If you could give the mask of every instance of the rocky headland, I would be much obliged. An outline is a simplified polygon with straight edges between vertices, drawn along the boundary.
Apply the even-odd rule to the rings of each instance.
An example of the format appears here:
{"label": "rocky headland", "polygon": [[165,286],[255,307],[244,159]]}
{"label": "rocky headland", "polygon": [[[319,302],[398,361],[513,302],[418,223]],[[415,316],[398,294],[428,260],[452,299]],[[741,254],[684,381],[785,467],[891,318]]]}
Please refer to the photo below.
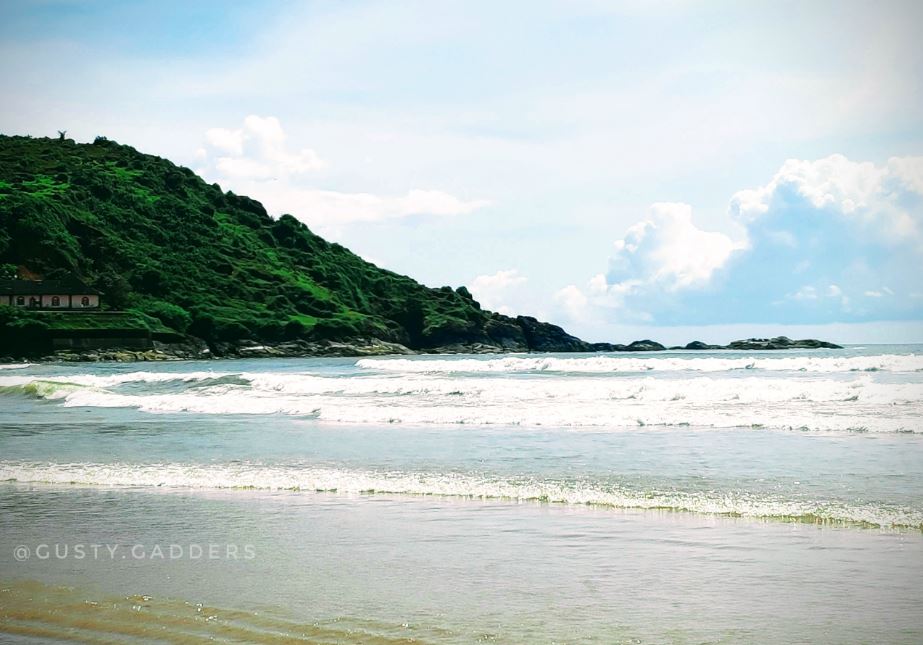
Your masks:
{"label": "rocky headland", "polygon": [[[585,342],[556,325],[528,316],[510,316],[484,309],[465,286],[430,287],[369,262],[342,246],[323,239],[290,214],[270,215],[260,202],[210,184],[190,170],[99,136],[91,145],[70,140],[0,136],[0,280],[7,296],[0,299],[0,360],[131,361],[221,358],[537,352],[651,352],[672,349],[705,350],[723,349],[764,350],[838,347],[817,340],[748,339],[717,347],[696,341],[678,349],[645,339],[623,344]],[[13,290],[66,277],[101,293],[99,311],[69,311],[14,304]]]}
{"label": "rocky headland", "polygon": [[[412,349],[400,344],[371,338],[348,341],[290,341],[278,343],[258,343],[254,341],[244,341],[221,343],[211,346],[198,338],[179,343],[154,342],[152,348],[143,350],[124,348],[91,349],[79,350],[69,349],[29,359],[35,361],[90,362],[112,361],[116,362],[198,360],[241,358],[353,357],[435,354],[563,353],[598,353],[739,350],[751,351],[805,349],[843,349],[840,345],[814,339],[793,340],[783,336],[767,339],[754,338],[734,341],[726,345],[717,345],[694,341],[682,346],[666,346],[651,340],[638,340],[629,344],[589,343],[568,335],[566,339],[557,342],[546,329],[541,346],[548,349],[537,349],[524,345],[507,344],[503,345],[479,342],[450,344],[421,351]],[[0,362],[13,362],[13,357],[0,357]]]}

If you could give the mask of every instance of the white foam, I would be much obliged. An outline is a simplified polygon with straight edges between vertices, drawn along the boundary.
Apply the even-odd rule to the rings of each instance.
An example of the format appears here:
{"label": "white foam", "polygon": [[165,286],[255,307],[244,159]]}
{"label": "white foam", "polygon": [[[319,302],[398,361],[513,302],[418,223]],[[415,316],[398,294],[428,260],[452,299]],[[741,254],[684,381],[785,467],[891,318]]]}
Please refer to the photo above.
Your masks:
{"label": "white foam", "polygon": [[86,386],[103,387],[110,387],[128,383],[159,382],[190,382],[231,376],[236,373],[207,371],[193,372],[166,372],[138,371],[136,372],[122,372],[110,375],[79,374],[67,375],[33,376],[20,375],[12,376],[0,376],[0,387],[22,385],[37,380]]}
{"label": "white foam", "polygon": [[117,390],[122,384],[150,382],[197,383],[231,377],[240,383],[212,384],[195,390],[193,396],[213,396],[233,391],[244,394],[307,396],[311,395],[453,397],[502,402],[556,399],[590,401],[609,400],[716,402],[734,401],[748,403],[797,401],[902,404],[923,402],[923,383],[876,383],[869,375],[859,374],[847,379],[751,377],[721,378],[706,376],[680,378],[626,377],[607,379],[574,377],[547,379],[500,379],[471,376],[464,378],[425,373],[420,374],[347,377],[328,377],[311,374],[204,372],[176,373],[133,372],[109,376],[81,375],[41,377],[31,376],[0,376],[0,387],[19,387],[39,383],[83,386],[101,391]]}
{"label": "white foam", "polygon": [[884,371],[897,372],[913,372],[923,370],[923,357],[911,354],[843,357],[822,357],[818,356],[721,358],[717,357],[693,358],[670,356],[650,358],[599,356],[576,358],[542,357],[507,357],[496,359],[359,359],[355,365],[363,369],[390,372],[417,373],[476,373],[480,372],[501,373],[536,372],[599,373],[666,371],[683,371],[716,372],[745,369],[779,371],[818,372]]}
{"label": "white foam", "polygon": [[437,375],[419,374],[379,377],[332,378],[309,375],[275,374],[245,374],[238,375],[256,391],[275,392],[292,395],[339,394],[347,396],[376,395],[477,398],[480,403],[492,401],[502,402],[559,399],[566,401],[588,401],[611,400],[716,402],[731,401],[746,403],[799,401],[831,402],[858,401],[886,404],[923,403],[923,383],[877,383],[869,375],[858,375],[849,379],[826,379],[816,378],[788,379],[759,377],[717,378],[704,376],[664,379],[652,377],[625,377],[610,379],[572,377],[552,379],[504,379],[469,377],[463,379]]}
{"label": "white foam", "polygon": [[[62,382],[24,376],[0,377],[0,386],[13,386],[33,396],[60,401],[67,407],[132,407],[146,412],[218,414],[283,414],[315,417],[323,421],[365,424],[458,424],[587,427],[689,426],[721,428],[747,426],[828,431],[923,432],[923,383],[882,383],[865,373],[836,378],[813,377],[781,378],[773,376],[656,378],[652,376],[609,378],[570,376],[535,378],[458,377],[450,375],[415,374],[339,377],[284,373],[235,373],[233,383],[214,380],[223,375],[210,372],[175,374],[137,372],[110,377],[71,376]],[[144,380],[181,380],[175,392],[122,391],[120,385]]]}
{"label": "white foam", "polygon": [[494,477],[475,474],[353,470],[299,466],[248,464],[187,465],[181,464],[70,464],[0,461],[0,481],[72,485],[131,487],[159,487],[193,489],[248,489],[316,492],[321,491],[355,494],[381,493],[409,495],[431,495],[485,499],[503,499],[581,505],[597,505],[617,508],[664,509],[705,513],[868,524],[882,526],[923,527],[922,509],[870,503],[848,503],[832,500],[794,500],[775,493],[732,490],[640,490],[624,485],[599,482],[548,480],[525,477]]}
{"label": "white foam", "polygon": [[858,405],[854,402],[819,404],[809,400],[757,406],[734,403],[704,405],[678,400],[651,405],[644,401],[620,401],[616,399],[591,402],[563,402],[559,399],[512,402],[476,402],[457,403],[414,400],[407,404],[397,404],[385,397],[367,397],[350,400],[334,396],[267,396],[228,389],[213,391],[209,394],[123,395],[84,389],[65,393],[65,406],[112,407],[134,407],[147,412],[190,412],[206,414],[270,414],[309,415],[324,421],[360,424],[388,424],[395,423],[437,425],[467,424],[572,427],[622,427],[687,425],[720,428],[747,426],[828,431],[923,432],[919,405],[884,411],[877,405]]}

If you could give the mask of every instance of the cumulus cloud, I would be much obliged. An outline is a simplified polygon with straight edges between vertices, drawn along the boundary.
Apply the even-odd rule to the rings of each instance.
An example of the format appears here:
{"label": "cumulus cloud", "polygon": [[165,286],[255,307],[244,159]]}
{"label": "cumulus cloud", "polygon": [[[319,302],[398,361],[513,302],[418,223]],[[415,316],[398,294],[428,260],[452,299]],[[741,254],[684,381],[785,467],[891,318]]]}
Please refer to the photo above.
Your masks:
{"label": "cumulus cloud", "polygon": [[519,273],[517,269],[499,270],[493,274],[477,276],[469,283],[468,287],[473,296],[484,308],[508,315],[514,315],[523,311],[514,309],[510,303],[517,300],[517,288],[527,282],[527,278]]}
{"label": "cumulus cloud", "polygon": [[195,158],[205,166],[200,170],[204,175],[236,191],[260,199],[273,214],[289,213],[311,225],[329,231],[345,224],[380,221],[418,215],[435,216],[451,216],[467,214],[490,204],[489,200],[479,199],[466,200],[440,190],[430,189],[411,189],[399,195],[381,195],[364,192],[346,192],[319,188],[320,173],[329,166],[314,150],[307,148],[292,152],[288,147],[286,134],[277,118],[249,115],[239,129],[213,128],[205,132],[205,145],[196,151]]}
{"label": "cumulus cloud", "polygon": [[222,128],[212,128],[205,132],[205,140],[211,147],[220,152],[238,156],[243,154],[243,130],[230,130]]}
{"label": "cumulus cloud", "polygon": [[570,319],[577,318],[581,316],[588,304],[588,297],[579,288],[574,285],[569,285],[555,292],[553,298],[556,304],[563,309]]}
{"label": "cumulus cloud", "polygon": [[267,179],[301,174],[322,169],[326,166],[314,150],[304,148],[295,152],[289,151],[286,142],[286,136],[277,117],[264,117],[250,115],[245,118],[242,129],[211,128],[205,134],[206,143],[217,153],[215,165],[222,174],[229,177],[245,179]]}
{"label": "cumulus cloud", "polygon": [[655,203],[651,207],[647,218],[630,227],[623,238],[615,241],[607,273],[593,276],[583,289],[571,284],[553,294],[562,319],[580,324],[590,317],[601,318],[604,312],[622,322],[651,323],[655,318],[647,309],[656,307],[655,299],[665,301],[684,291],[708,288],[715,272],[724,267],[733,253],[744,246],[744,242],[736,242],[723,233],[702,230],[694,223],[691,205],[680,203]]}
{"label": "cumulus cloud", "polygon": [[793,206],[803,205],[842,219],[845,226],[865,226],[866,232],[893,242],[903,243],[911,239],[917,243],[923,242],[923,223],[919,206],[920,197],[923,193],[923,157],[892,158],[882,167],[869,162],[854,162],[842,155],[836,154],[816,161],[788,160],[767,184],[758,188],[739,191],[731,200],[730,215],[746,225],[753,224],[766,215]]}
{"label": "cumulus cloud", "polygon": [[572,284],[555,294],[563,316],[574,321],[603,316],[612,322],[647,321],[664,324],[703,324],[774,321],[819,323],[846,320],[910,319],[923,317],[921,306],[912,296],[919,267],[923,265],[923,157],[891,158],[885,165],[851,161],[840,154],[813,161],[787,160],[766,185],[737,192],[730,201],[728,226],[737,225],[744,233],[738,241],[723,233],[702,230],[694,221],[691,207],[685,204],[653,204],[648,217],[629,228],[624,237],[616,242],[607,273],[593,278],[582,289]]}
{"label": "cumulus cloud", "polygon": [[702,231],[692,222],[692,206],[680,203],[657,203],[652,206],[648,218],[630,227],[625,237],[615,242],[615,251],[610,260],[608,277],[611,285],[624,287],[639,279],[668,291],[699,287],[708,284],[714,272],[725,264],[737,245],[723,233]]}

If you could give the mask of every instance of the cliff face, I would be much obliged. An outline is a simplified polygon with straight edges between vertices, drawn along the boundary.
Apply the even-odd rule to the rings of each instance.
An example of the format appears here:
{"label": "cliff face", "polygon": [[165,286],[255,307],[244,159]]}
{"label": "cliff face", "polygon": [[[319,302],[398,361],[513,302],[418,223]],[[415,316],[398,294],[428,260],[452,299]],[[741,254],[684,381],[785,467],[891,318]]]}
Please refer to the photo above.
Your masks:
{"label": "cliff face", "polygon": [[[268,344],[335,342],[375,339],[417,350],[586,351],[609,348],[585,343],[558,327],[527,317],[509,317],[483,310],[465,288],[429,288],[411,279],[372,265],[340,245],[326,242],[289,214],[273,219],[259,202],[208,184],[188,169],[101,138],[91,145],[43,138],[0,136],[0,263],[5,271],[52,279],[72,272],[103,293],[106,308],[135,312],[154,327],[203,339],[214,348]],[[14,330],[28,328],[41,337],[41,314],[0,314],[0,333],[9,339]]]}

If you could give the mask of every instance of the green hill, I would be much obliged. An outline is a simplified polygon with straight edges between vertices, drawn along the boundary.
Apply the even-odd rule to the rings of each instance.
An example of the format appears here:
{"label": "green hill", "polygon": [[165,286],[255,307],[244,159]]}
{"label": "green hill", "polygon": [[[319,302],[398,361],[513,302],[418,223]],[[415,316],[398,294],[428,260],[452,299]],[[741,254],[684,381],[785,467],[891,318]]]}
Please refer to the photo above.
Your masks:
{"label": "green hill", "polygon": [[[405,276],[379,268],[337,244],[326,242],[289,214],[273,219],[259,202],[209,184],[188,169],[100,137],[91,145],[58,139],[0,136],[0,261],[6,273],[18,272],[51,279],[71,272],[104,293],[104,308],[129,312],[159,328],[199,338],[218,348],[249,341],[264,342],[378,339],[429,352],[448,346],[479,344],[506,350],[583,351],[597,348],[564,333],[560,328],[524,317],[512,318],[482,310],[465,288],[429,288]],[[40,335],[46,320],[4,307],[0,315],[0,331],[8,347],[27,328]]]}

